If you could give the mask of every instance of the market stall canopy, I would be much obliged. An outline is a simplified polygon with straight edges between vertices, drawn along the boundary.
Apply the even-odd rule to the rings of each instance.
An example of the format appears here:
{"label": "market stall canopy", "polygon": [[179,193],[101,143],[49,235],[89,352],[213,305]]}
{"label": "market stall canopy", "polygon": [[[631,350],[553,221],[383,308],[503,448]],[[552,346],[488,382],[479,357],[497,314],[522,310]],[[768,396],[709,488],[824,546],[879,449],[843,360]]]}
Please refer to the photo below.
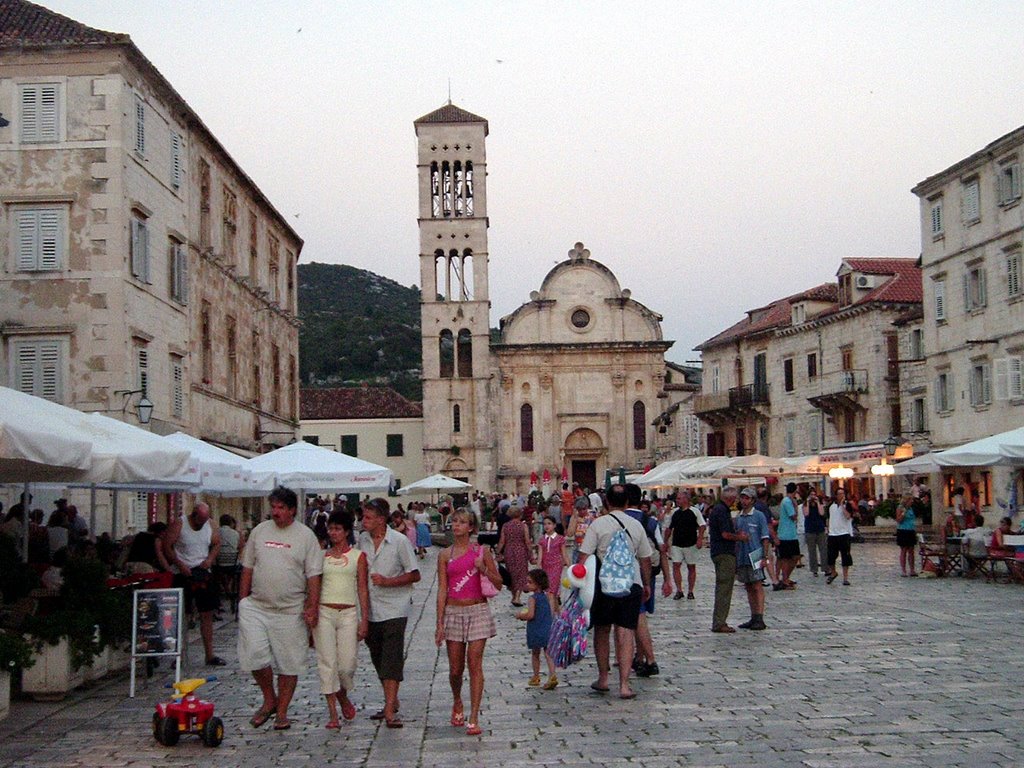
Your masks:
{"label": "market stall canopy", "polygon": [[397,491],[398,495],[421,494],[429,494],[435,492],[463,492],[472,487],[471,484],[440,474],[435,474],[404,486]]}
{"label": "market stall canopy", "polygon": [[714,476],[722,478],[729,477],[742,477],[746,475],[783,474],[787,469],[785,462],[781,459],[759,454],[751,454],[730,459],[728,463],[714,471]]}
{"label": "market stall canopy", "polygon": [[0,483],[47,482],[67,481],[81,477],[91,462],[92,446],[86,435],[76,433],[69,422],[82,414],[77,411],[41,398],[5,387],[0,387]]}
{"label": "market stall canopy", "polygon": [[938,467],[966,467],[1007,466],[1024,466],[1024,427],[1014,429],[983,438],[949,449],[929,454]]}
{"label": "market stall canopy", "polygon": [[200,466],[187,449],[167,443],[163,437],[98,413],[84,413],[73,411],[79,417],[72,426],[80,428],[92,443],[92,461],[84,476],[67,484],[87,487],[93,485],[102,488],[146,491],[183,490],[198,486],[200,479]]}
{"label": "market stall canopy", "polygon": [[909,475],[928,474],[934,472],[940,471],[941,468],[937,462],[935,453],[927,453],[899,463],[894,465],[894,474],[904,476]]}
{"label": "market stall canopy", "polygon": [[682,486],[692,484],[696,481],[709,478],[719,469],[725,466],[732,460],[728,457],[717,456],[713,457],[693,457],[665,463],[652,469],[637,480],[637,485],[643,488],[664,488]]}
{"label": "market stall canopy", "polygon": [[335,451],[305,442],[297,442],[245,461],[246,467],[253,471],[273,475],[275,484],[305,491],[332,491],[342,493],[366,493],[387,491],[392,481],[392,472],[387,468]]}

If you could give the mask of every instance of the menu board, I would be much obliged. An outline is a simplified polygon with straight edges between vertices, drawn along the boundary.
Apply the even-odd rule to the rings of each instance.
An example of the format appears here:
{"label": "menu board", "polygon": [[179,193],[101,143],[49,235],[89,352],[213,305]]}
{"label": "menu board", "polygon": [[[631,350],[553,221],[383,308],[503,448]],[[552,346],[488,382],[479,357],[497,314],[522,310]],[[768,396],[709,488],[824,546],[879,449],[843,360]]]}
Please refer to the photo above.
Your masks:
{"label": "menu board", "polygon": [[183,609],[183,590],[179,588],[170,589],[142,589],[134,591],[132,646],[132,655],[136,657],[151,656],[178,656],[181,652],[181,644]]}

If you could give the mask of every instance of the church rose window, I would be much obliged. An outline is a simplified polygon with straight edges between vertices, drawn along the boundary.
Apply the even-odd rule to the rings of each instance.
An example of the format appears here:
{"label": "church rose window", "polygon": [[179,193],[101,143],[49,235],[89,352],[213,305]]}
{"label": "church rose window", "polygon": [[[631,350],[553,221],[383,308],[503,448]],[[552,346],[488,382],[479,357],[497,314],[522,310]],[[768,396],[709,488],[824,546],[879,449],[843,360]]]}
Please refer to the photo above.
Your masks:
{"label": "church rose window", "polygon": [[578,309],[571,314],[571,322],[573,326],[580,329],[585,328],[590,324],[590,315],[586,310]]}

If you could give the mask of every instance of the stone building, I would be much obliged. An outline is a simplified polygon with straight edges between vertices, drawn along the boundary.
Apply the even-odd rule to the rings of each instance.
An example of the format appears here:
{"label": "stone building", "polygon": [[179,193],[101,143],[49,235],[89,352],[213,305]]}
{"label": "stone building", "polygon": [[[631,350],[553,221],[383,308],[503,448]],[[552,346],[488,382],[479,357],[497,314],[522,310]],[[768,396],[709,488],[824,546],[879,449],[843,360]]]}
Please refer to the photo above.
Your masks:
{"label": "stone building", "polygon": [[696,400],[701,391],[701,368],[689,365],[681,365],[666,361],[665,381],[661,398],[661,411],[654,421],[654,465],[668,461],[704,455],[705,426],[693,411]]}
{"label": "stone building", "polygon": [[298,423],[295,269],[303,241],[189,106],[126,35],[99,31],[22,0],[0,0],[0,161],[0,382],[83,410],[103,412],[130,420],[143,393],[154,405],[150,429],[161,434],[180,430],[245,453],[289,442]]}
{"label": "stone building", "polygon": [[[926,363],[928,427],[932,448],[939,450],[1024,425],[1024,387],[1022,383],[1022,360],[1024,356],[1024,290],[1021,273],[1024,208],[1021,204],[1021,160],[1024,153],[1024,126],[1004,135],[968,157],[917,184],[912,191],[919,197],[922,241],[921,265],[924,285],[923,320],[923,349]],[[978,493],[983,506],[991,508],[997,497],[1009,498],[1010,471],[996,468],[944,474],[942,500],[949,504],[951,489],[960,484]]]}
{"label": "stone building", "polygon": [[902,432],[899,332],[893,322],[921,304],[921,277],[914,259],[843,258],[834,283],[826,283],[749,311],[744,319],[698,346],[703,362],[703,390],[694,407],[698,417],[708,424],[707,455],[741,455],[755,453],[776,456],[823,454],[829,449],[855,447],[867,457],[878,451],[869,447]]}
{"label": "stone building", "polygon": [[672,344],[662,339],[661,317],[632,298],[629,290],[621,288],[615,276],[579,243],[549,272],[528,302],[501,320],[495,339],[491,338],[488,283],[486,120],[449,103],[415,121],[418,155],[420,256],[422,293],[424,470],[464,478],[483,490],[526,491],[532,474],[547,470],[556,481],[564,469],[570,480],[593,489],[609,467],[637,468],[654,462],[653,425],[665,381],[664,353]]}
{"label": "stone building", "polygon": [[409,401],[391,388],[362,386],[326,389],[303,388],[300,392],[301,439],[392,469],[395,489],[426,477],[423,466],[423,404]]}

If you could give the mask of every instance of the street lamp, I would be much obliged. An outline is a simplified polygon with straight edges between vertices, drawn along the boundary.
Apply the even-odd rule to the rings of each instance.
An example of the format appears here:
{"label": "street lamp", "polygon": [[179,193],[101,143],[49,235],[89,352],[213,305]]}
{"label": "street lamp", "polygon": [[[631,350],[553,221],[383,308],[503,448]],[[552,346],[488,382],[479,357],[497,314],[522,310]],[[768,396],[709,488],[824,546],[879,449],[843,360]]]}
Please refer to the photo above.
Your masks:
{"label": "street lamp", "polygon": [[113,392],[115,395],[119,394],[123,396],[122,415],[126,415],[132,396],[139,393],[141,396],[136,406],[135,412],[138,417],[139,423],[143,425],[149,424],[152,416],[154,405],[147,396],[145,388],[134,390],[121,390]]}
{"label": "street lamp", "polygon": [[883,443],[886,456],[892,458],[900,445],[900,440],[895,436],[890,435]]}

